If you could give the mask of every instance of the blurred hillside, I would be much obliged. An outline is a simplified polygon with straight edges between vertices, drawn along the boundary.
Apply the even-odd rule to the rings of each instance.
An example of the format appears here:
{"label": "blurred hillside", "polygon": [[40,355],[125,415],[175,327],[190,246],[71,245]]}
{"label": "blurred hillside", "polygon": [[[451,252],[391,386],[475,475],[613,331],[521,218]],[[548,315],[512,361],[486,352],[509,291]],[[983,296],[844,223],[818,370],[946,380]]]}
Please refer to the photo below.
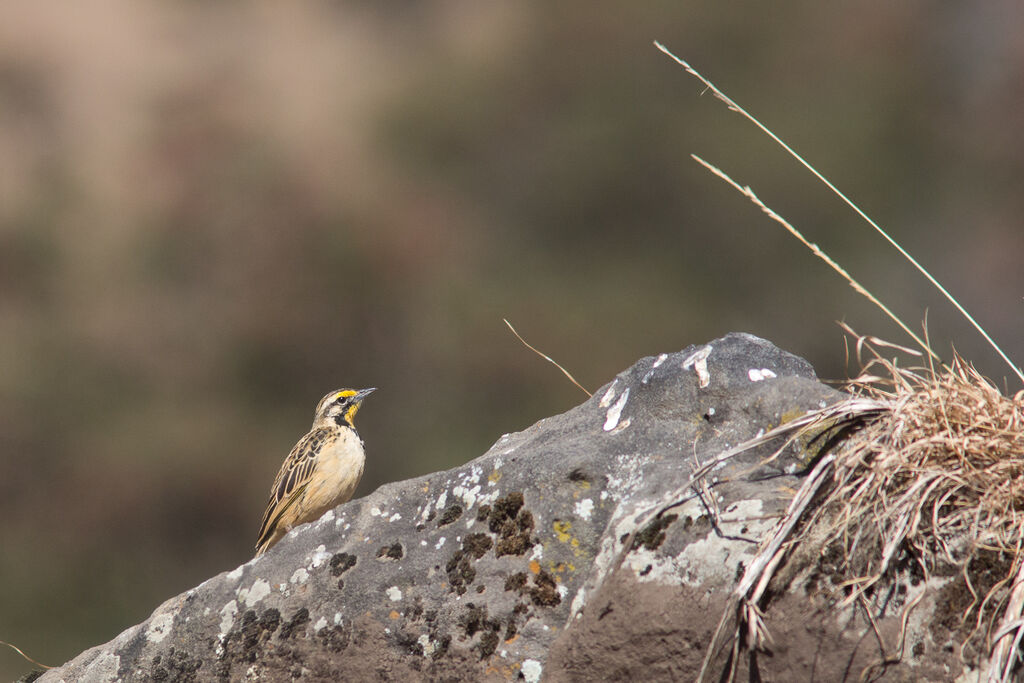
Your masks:
{"label": "blurred hillside", "polygon": [[[593,390],[639,358],[744,330],[808,358],[824,378],[846,376],[839,318],[861,331],[904,343],[899,331],[755,208],[692,162],[690,152],[717,163],[816,241],[912,325],[927,315],[933,344],[943,353],[953,344],[999,382],[1010,373],[920,277],[822,187],[651,45],[655,38],[689,61],[793,145],[885,226],[951,290],[1019,363],[1022,359],[1024,164],[1024,5],[1007,0],[981,4],[860,2],[771,4],[568,2],[329,2],[175,3],[112,1],[71,4],[9,2],[0,7],[0,511],[0,637],[55,665],[141,620],[162,600],[249,559],[270,481],[324,392],[342,385],[380,387],[358,416],[370,458],[360,494],[386,482],[447,468],[480,455],[496,438],[581,402],[582,394],[507,332],[502,317]],[[15,677],[30,667],[4,650],[0,680]]]}

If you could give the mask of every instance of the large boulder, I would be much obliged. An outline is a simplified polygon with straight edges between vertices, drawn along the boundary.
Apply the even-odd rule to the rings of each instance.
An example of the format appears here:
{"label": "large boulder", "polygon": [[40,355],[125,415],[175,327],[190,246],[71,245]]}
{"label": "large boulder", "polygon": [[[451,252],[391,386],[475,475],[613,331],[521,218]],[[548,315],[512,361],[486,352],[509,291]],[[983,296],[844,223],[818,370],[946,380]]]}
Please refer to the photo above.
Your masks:
{"label": "large boulder", "polygon": [[[749,438],[844,396],[818,382],[809,363],[751,335],[732,334],[707,344],[638,361],[577,408],[501,438],[485,454],[456,469],[386,485],[295,530],[266,554],[163,603],[146,621],[44,675],[39,681],[335,680],[695,680],[733,586],[788,503],[814,453],[801,441],[767,463],[776,445],[767,444],[724,462],[698,486],[689,485],[694,468]],[[773,599],[766,621],[773,638],[770,652],[743,659],[764,680],[839,680],[856,677],[882,655],[870,625],[836,611],[811,558],[801,579],[792,578]],[[940,677],[952,671],[940,657],[900,664],[908,676]],[[899,615],[881,614],[873,626],[886,635],[899,628]],[[668,514],[652,517],[668,501],[679,503]]]}

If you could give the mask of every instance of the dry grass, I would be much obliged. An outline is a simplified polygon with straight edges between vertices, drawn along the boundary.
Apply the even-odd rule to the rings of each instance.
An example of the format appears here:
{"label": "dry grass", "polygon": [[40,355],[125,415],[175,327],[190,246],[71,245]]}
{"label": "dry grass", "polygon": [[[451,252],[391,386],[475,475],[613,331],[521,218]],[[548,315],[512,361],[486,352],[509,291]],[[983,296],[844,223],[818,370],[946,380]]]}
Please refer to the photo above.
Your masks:
{"label": "dry grass", "polygon": [[[708,648],[701,680],[711,680],[711,665],[725,648],[731,648],[729,680],[734,679],[741,649],[767,648],[771,638],[763,621],[763,597],[780,564],[801,544],[814,543],[813,555],[829,558],[831,576],[845,593],[841,606],[858,605],[871,621],[870,597],[880,585],[891,585],[906,571],[928,579],[939,567],[947,577],[955,567],[971,599],[953,617],[953,631],[967,634],[961,641],[961,657],[969,643],[973,652],[988,652],[989,681],[1010,681],[1024,634],[1024,422],[1024,390],[1009,398],[956,353],[949,365],[905,369],[878,349],[894,345],[854,335],[861,374],[849,383],[850,398],[806,415],[733,450],[728,455],[788,435],[787,444],[810,435],[848,434],[835,449],[821,457],[793,499],[789,509],[746,570]],[[922,595],[904,606],[898,648],[863,673],[870,678],[886,665],[900,660],[908,617]],[[997,574],[982,585],[975,573],[980,565]]]}
{"label": "dry grass", "polygon": [[[960,653],[973,639],[990,654],[990,680],[1008,680],[1015,663],[1009,647],[1011,635],[1018,644],[1022,635],[1020,620],[1024,598],[1022,551],[1024,535],[1024,390],[1009,398],[956,353],[948,366],[906,369],[887,359],[865,338],[857,337],[857,350],[872,355],[861,374],[847,388],[860,399],[871,399],[886,408],[867,417],[853,413],[835,426],[859,429],[835,454],[833,484],[810,523],[827,532],[825,546],[839,549],[838,573],[846,577],[847,605],[861,600],[880,582],[894,579],[899,558],[913,562],[926,579],[939,567],[957,567],[972,598],[959,615],[961,629],[970,625]],[[1008,558],[1005,572],[983,590],[975,590],[970,569],[988,563],[994,555]]]}
{"label": "dry grass", "polygon": [[970,548],[1019,552],[1024,530],[1024,391],[1009,398],[955,353],[951,364],[940,368],[904,369],[883,358],[861,337],[857,346],[869,349],[874,356],[861,376],[850,383],[851,392],[883,403],[887,407],[851,438],[837,455],[834,487],[827,506],[838,512],[832,536],[843,539],[849,556],[856,556],[858,546],[870,545],[884,548],[880,556],[863,564],[867,572],[858,585],[858,591],[868,587],[886,571],[900,547],[908,547],[924,559],[940,553],[947,562],[961,563],[950,547],[955,538],[968,538]]}
{"label": "dry grass", "polygon": [[[977,639],[988,653],[988,681],[1010,681],[1020,659],[1024,636],[1024,428],[1024,391],[1008,397],[954,351],[951,363],[940,364],[939,356],[889,309],[824,252],[758,198],[750,187],[738,184],[716,166],[694,157],[791,233],[898,324],[926,355],[928,366],[904,369],[878,351],[895,346],[853,334],[862,373],[846,387],[853,397],[785,425],[719,457],[725,457],[780,436],[788,436],[787,444],[809,434],[845,434],[842,445],[818,460],[771,537],[766,539],[734,590],[730,602],[709,645],[699,681],[711,676],[710,665],[731,640],[730,669],[720,679],[734,680],[741,648],[758,649],[771,640],[763,619],[762,596],[785,556],[808,539],[825,539],[820,551],[839,558],[831,561],[846,593],[843,606],[860,605],[882,643],[868,605],[872,589],[882,582],[892,583],[909,564],[927,579],[939,566],[958,568],[971,598],[959,615],[959,627],[972,626],[961,644],[961,657],[969,641]],[[892,245],[955,306],[1024,383],[1023,372],[949,292],[872,219],[774,133],[684,61],[656,42],[658,48],[686,69],[731,110],[744,116],[811,172]],[[901,660],[909,614],[923,594],[903,607],[899,648],[861,674],[874,678],[886,665]],[[987,563],[990,575],[983,588],[971,572],[995,554],[1001,561]],[[894,347],[921,358],[916,351]]]}

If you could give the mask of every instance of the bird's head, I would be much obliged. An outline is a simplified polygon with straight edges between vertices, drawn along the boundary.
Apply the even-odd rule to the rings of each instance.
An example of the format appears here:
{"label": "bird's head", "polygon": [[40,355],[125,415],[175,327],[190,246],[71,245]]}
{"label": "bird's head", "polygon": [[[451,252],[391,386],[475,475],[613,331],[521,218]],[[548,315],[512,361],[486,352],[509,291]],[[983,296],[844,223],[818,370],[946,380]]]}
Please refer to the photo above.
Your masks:
{"label": "bird's head", "polygon": [[377,388],[368,388],[363,390],[347,389],[342,389],[331,391],[320,400],[315,413],[314,425],[324,421],[331,421],[340,426],[347,426],[354,429],[353,419],[363,400]]}

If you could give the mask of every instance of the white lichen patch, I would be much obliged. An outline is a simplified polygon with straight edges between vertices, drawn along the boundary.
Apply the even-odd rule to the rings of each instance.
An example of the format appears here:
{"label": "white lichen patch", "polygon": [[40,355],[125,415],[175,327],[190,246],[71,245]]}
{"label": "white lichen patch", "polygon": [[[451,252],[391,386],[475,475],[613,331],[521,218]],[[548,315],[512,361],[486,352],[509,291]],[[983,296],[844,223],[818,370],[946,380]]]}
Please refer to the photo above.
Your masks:
{"label": "white lichen patch", "polygon": [[[641,581],[654,581],[712,588],[716,585],[729,585],[737,574],[741,562],[747,567],[757,553],[757,541],[774,526],[774,519],[763,517],[762,500],[750,499],[735,502],[720,514],[717,525],[722,535],[711,529],[706,536],[689,544],[676,556],[660,556],[656,550],[639,549],[628,556],[629,564]],[[706,514],[702,502],[693,498],[677,510],[681,519],[688,516],[694,519]]]}
{"label": "white lichen patch", "polygon": [[389,519],[388,518],[389,523],[393,523],[402,519],[400,513],[395,512]]}
{"label": "white lichen patch", "polygon": [[651,367],[641,380],[641,384],[647,384],[654,374],[656,369],[661,366],[668,357],[668,354],[662,353],[656,358]]}
{"label": "white lichen patch", "polygon": [[309,573],[303,566],[294,571],[288,582],[294,585],[306,583],[309,577]]}
{"label": "white lichen patch", "polygon": [[230,630],[238,611],[238,606],[236,600],[231,600],[223,606],[220,612],[221,616],[220,627],[220,637],[226,635]]}
{"label": "white lichen patch", "polygon": [[436,549],[434,550],[439,550],[444,545],[446,541],[446,537],[445,536],[441,536],[438,540],[434,547]]}
{"label": "white lichen patch", "polygon": [[335,514],[333,509],[329,509],[319,518],[317,527],[321,525],[321,524],[325,524],[335,519]]}
{"label": "white lichen patch", "polygon": [[314,625],[314,631],[317,632],[327,627],[327,619],[324,617],[322,615]]}
{"label": "white lichen patch", "polygon": [[614,428],[608,434],[617,434],[623,431],[629,427],[632,419],[628,418],[623,420]]}
{"label": "white lichen patch", "polygon": [[422,647],[424,657],[429,657],[435,652],[435,646],[427,634],[423,634],[417,639],[417,643]]}
{"label": "white lichen patch", "polygon": [[630,390],[628,386],[615,403],[607,410],[605,422],[602,429],[607,432],[613,430],[618,425],[623,410],[628,400]]}
{"label": "white lichen patch", "polygon": [[396,602],[402,600],[403,595],[400,588],[396,586],[390,586],[385,592],[388,597],[391,601]]}
{"label": "white lichen patch", "polygon": [[574,508],[575,514],[583,520],[589,520],[594,508],[594,503],[592,499],[586,498],[575,503]]}
{"label": "white lichen patch", "polygon": [[616,500],[621,500],[635,491],[643,481],[642,470],[636,457],[628,455],[617,455],[615,463],[614,473],[607,476],[608,482],[605,490]]}
{"label": "white lichen patch", "polygon": [[374,517],[376,517],[381,516],[382,512],[381,511],[378,507],[374,506],[369,510],[369,514]]}
{"label": "white lichen patch", "polygon": [[600,400],[598,404],[600,408],[606,408],[611,405],[616,393],[616,388],[619,380],[615,379]]}
{"label": "white lichen patch", "polygon": [[758,369],[752,369],[754,368],[748,370],[748,377],[751,382],[756,382],[777,377],[776,373],[771,370],[766,368]]}
{"label": "white lichen patch", "polygon": [[226,578],[233,581],[236,581],[242,577],[245,565],[241,565],[227,574]]}
{"label": "white lichen patch", "polygon": [[173,625],[174,617],[174,613],[163,613],[152,618],[147,627],[145,635],[148,640],[154,643],[158,643],[164,640],[170,631]]}
{"label": "white lichen patch", "polygon": [[481,486],[478,484],[471,488],[467,488],[461,485],[455,486],[452,491],[453,495],[461,499],[467,508],[472,507],[477,501],[477,497],[481,490]]}
{"label": "white lichen patch", "polygon": [[570,615],[574,615],[575,620],[582,617],[581,611],[586,602],[587,594],[585,588],[580,587],[574,597],[570,606]]}
{"label": "white lichen patch", "polygon": [[82,670],[82,680],[92,681],[98,683],[106,683],[118,680],[118,672],[120,665],[120,660],[119,656],[108,653],[103,653],[97,657],[87,666]]}
{"label": "white lichen patch", "polygon": [[682,367],[685,371],[693,367],[698,377],[699,387],[704,388],[708,386],[710,382],[710,376],[707,367],[707,359],[712,351],[711,345],[705,345],[693,353],[684,360]]}
{"label": "white lichen patch", "polygon": [[311,569],[318,568],[330,559],[331,553],[327,552],[325,545],[321,544],[315,549],[310,558],[309,567]]}
{"label": "white lichen patch", "polygon": [[243,601],[249,609],[271,593],[271,587],[269,582],[263,579],[257,579],[250,588],[242,588],[237,591],[238,600]]}
{"label": "white lichen patch", "polygon": [[538,661],[533,659],[527,659],[522,662],[521,669],[522,674],[526,683],[539,683],[543,670],[542,664]]}

